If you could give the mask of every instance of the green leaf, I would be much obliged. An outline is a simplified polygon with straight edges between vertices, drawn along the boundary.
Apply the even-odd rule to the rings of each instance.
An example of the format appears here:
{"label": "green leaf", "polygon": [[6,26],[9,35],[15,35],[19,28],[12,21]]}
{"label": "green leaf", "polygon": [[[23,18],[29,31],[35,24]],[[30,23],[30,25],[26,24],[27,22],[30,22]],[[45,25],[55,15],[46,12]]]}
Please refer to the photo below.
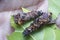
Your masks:
{"label": "green leaf", "polygon": [[[29,36],[25,36],[25,38],[22,33],[26,27],[27,27],[33,22],[31,21],[30,21],[22,25],[19,25],[15,24],[13,17],[11,17],[11,26],[15,28],[15,32],[13,32],[9,37],[8,35],[8,40],[60,40],[59,36],[60,38],[60,30],[56,28],[56,25],[48,25],[41,28],[34,32],[32,32]],[[49,5],[48,11],[53,13],[52,18],[53,16],[53,20],[54,18],[55,20],[58,15],[60,11],[60,3],[59,5],[60,1],[60,0],[55,1],[57,0],[48,0],[49,2],[48,1]],[[29,12],[27,11],[25,11],[27,10],[23,8],[24,13],[25,12]]]}
{"label": "green leaf", "polygon": [[50,28],[46,28],[45,31],[44,40],[55,40],[55,34],[54,30]]}
{"label": "green leaf", "polygon": [[60,40],[60,30],[58,29],[59,30],[55,30],[56,38],[56,40]]}
{"label": "green leaf", "polygon": [[25,39],[29,40],[33,40],[30,36],[26,38],[26,37],[23,36],[21,32],[16,32],[12,33],[12,34],[9,38],[8,36],[8,40],[25,40]]}

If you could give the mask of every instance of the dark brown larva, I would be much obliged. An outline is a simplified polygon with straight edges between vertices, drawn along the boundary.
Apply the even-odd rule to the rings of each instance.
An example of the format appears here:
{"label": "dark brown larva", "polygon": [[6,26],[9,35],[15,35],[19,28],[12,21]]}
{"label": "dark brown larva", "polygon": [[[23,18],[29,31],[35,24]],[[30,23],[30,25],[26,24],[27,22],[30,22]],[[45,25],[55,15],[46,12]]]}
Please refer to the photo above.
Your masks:
{"label": "dark brown larva", "polygon": [[19,13],[16,15],[14,15],[14,19],[15,23],[19,24],[20,25],[29,20],[37,18],[37,17],[42,15],[44,13],[41,11],[30,11],[32,12],[24,13]]}
{"label": "dark brown larva", "polygon": [[27,35],[36,30],[42,26],[49,23],[51,20],[52,14],[50,13],[43,13],[42,15],[34,20],[32,24],[31,22],[31,25],[24,30],[23,34],[26,35]]}

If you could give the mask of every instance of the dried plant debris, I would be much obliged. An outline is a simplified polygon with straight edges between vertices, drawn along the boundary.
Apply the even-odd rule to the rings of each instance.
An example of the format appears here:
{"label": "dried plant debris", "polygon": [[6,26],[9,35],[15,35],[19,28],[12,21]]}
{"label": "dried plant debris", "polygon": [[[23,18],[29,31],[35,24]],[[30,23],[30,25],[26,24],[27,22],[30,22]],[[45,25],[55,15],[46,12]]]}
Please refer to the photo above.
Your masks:
{"label": "dried plant debris", "polygon": [[14,19],[15,23],[20,25],[24,23],[29,20],[34,19],[42,15],[44,13],[41,11],[30,11],[32,12],[24,13],[19,13],[16,15],[14,15]]}
{"label": "dried plant debris", "polygon": [[28,35],[32,32],[36,30],[42,26],[46,24],[49,24],[51,21],[52,17],[52,13],[43,13],[42,15],[34,20],[32,24],[31,22],[31,25],[25,29],[23,33],[24,35]]}

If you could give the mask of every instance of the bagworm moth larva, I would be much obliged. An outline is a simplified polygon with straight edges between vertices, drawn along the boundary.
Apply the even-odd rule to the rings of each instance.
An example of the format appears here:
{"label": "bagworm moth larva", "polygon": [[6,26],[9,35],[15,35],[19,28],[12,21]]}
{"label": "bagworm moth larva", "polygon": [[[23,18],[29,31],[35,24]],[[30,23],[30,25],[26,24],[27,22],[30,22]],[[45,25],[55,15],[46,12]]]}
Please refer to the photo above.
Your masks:
{"label": "bagworm moth larva", "polygon": [[32,12],[24,13],[19,13],[16,15],[14,15],[14,19],[15,23],[19,24],[20,25],[29,20],[37,18],[37,17],[42,15],[44,13],[41,11],[30,11]]}
{"label": "bagworm moth larva", "polygon": [[52,14],[50,13],[43,13],[42,15],[34,20],[32,24],[31,22],[31,25],[24,30],[23,34],[26,35],[27,35],[36,30],[42,26],[49,23],[51,20]]}

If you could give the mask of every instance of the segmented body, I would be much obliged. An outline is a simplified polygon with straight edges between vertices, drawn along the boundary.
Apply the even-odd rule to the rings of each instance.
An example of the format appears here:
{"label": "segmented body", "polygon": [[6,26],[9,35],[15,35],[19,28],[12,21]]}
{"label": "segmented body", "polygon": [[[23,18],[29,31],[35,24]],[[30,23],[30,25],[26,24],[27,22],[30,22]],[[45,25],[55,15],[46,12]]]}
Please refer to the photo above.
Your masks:
{"label": "segmented body", "polygon": [[48,24],[51,20],[51,18],[52,14],[50,13],[46,14],[48,13],[43,13],[42,15],[34,20],[32,24],[31,22],[31,25],[24,30],[23,34],[26,35],[27,35],[36,30],[45,24]]}
{"label": "segmented body", "polygon": [[20,25],[29,20],[37,18],[37,17],[42,15],[44,13],[41,11],[30,11],[32,12],[24,13],[19,13],[16,15],[14,15],[14,19],[15,23],[19,24]]}

